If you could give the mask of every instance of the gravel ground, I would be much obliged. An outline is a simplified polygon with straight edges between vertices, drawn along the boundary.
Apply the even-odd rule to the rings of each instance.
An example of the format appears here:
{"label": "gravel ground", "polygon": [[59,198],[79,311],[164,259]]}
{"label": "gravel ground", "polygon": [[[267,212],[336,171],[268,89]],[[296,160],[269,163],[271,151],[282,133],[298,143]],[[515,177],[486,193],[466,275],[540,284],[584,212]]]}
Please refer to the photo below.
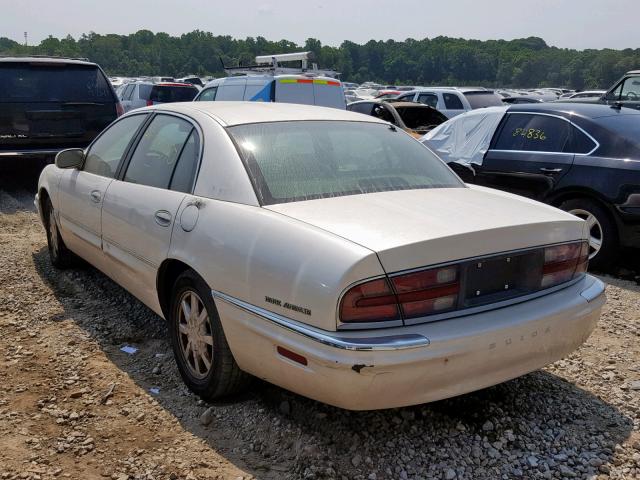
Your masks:
{"label": "gravel ground", "polygon": [[[596,332],[577,353],[540,371],[498,386],[450,400],[408,408],[371,412],[348,412],[312,401],[259,382],[248,395],[208,406],[184,388],[175,367],[162,320],[104,276],[86,265],[61,273],[49,266],[45,237],[32,204],[36,172],[18,174],[0,170],[0,465],[0,479],[28,478],[117,479],[391,479],[640,478],[640,287],[637,267],[624,262],[616,278],[605,276],[609,301]],[[138,348],[134,355],[121,352],[123,345]]]}

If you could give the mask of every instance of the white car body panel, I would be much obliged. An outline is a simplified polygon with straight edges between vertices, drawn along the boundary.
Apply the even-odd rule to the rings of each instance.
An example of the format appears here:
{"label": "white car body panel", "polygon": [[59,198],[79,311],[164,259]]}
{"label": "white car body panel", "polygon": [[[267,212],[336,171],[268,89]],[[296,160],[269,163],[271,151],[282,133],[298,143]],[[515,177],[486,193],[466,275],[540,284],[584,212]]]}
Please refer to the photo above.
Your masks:
{"label": "white car body panel", "polygon": [[[160,276],[167,262],[181,262],[199,274],[211,289],[228,343],[239,366],[245,371],[312,398],[350,409],[386,408],[435,400],[492,385],[539,368],[569,353],[579,346],[593,329],[605,299],[603,283],[587,275],[531,298],[438,321],[395,322],[382,329],[343,330],[337,315],[339,301],[345,290],[357,283],[398,271],[533,247],[586,239],[586,223],[554,208],[518,196],[479,187],[393,191],[261,206],[244,166],[224,127],[258,122],[320,120],[384,123],[372,117],[336,109],[295,105],[215,101],[164,105],[145,109],[188,118],[201,136],[201,159],[192,193],[182,193],[101,177],[81,171],[48,166],[42,171],[35,203],[41,213],[45,196],[51,198],[66,246],[115,280],[157,313],[165,317],[166,291],[161,289]],[[276,353],[279,345],[305,356],[309,362],[305,367]],[[98,202],[90,194],[101,192]]]}

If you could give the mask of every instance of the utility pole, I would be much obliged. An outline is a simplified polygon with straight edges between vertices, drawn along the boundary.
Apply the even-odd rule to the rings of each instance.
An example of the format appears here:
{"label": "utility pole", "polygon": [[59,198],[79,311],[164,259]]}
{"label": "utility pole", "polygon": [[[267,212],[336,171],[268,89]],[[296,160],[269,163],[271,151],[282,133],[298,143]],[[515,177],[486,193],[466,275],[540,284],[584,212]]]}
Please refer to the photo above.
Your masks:
{"label": "utility pole", "polygon": [[24,43],[25,47],[28,46],[28,34],[25,30],[24,35],[25,42]]}

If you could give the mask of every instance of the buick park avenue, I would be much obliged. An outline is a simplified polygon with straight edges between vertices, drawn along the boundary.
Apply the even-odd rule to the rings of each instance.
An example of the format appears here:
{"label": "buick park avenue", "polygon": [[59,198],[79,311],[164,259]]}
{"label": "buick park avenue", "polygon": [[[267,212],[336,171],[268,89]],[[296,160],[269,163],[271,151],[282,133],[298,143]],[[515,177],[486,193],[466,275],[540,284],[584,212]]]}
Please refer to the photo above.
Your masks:
{"label": "buick park avenue", "polygon": [[206,400],[221,397],[245,388],[254,376],[317,400],[347,409],[377,409],[417,404],[459,395],[512,379],[552,363],[578,348],[593,331],[605,300],[603,283],[586,273],[588,260],[588,226],[583,220],[550,206],[505,192],[464,184],[435,154],[403,131],[380,119],[337,109],[289,104],[217,101],[166,104],[134,110],[115,121],[86,149],[63,150],[42,173],[35,202],[47,232],[50,257],[54,267],[67,267],[77,255],[97,267],[167,321],[178,369],[189,388]]}

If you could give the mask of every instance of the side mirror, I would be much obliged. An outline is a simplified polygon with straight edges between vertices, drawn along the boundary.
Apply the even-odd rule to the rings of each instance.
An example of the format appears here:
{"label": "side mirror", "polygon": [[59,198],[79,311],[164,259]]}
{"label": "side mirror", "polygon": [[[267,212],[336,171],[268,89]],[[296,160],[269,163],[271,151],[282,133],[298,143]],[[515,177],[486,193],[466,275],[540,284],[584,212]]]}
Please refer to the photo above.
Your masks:
{"label": "side mirror", "polygon": [[76,168],[80,168],[83,164],[85,159],[85,155],[83,150],[78,148],[72,148],[61,151],[56,155],[55,160],[55,165],[59,168],[63,169]]}

